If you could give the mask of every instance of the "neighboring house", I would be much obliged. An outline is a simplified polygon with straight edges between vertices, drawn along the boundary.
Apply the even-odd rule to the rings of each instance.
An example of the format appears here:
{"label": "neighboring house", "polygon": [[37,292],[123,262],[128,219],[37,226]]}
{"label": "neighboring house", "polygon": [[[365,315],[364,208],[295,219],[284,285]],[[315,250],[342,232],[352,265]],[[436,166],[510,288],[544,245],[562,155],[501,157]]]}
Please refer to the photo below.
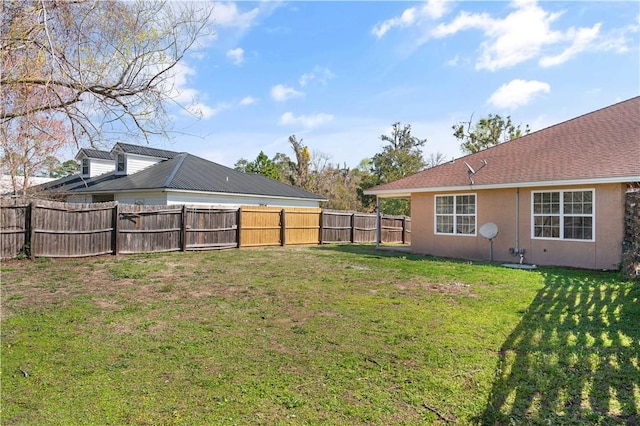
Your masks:
{"label": "neighboring house", "polygon": [[288,207],[317,207],[325,198],[296,187],[258,175],[243,173],[187,153],[182,153],[123,143],[117,143],[110,152],[91,149],[81,149],[75,158],[82,163],[81,173],[53,181],[39,188],[51,195],[55,195],[69,202],[96,202],[117,201],[127,204],[165,205],[184,204],[191,205],[236,207],[242,205],[262,205]]}
{"label": "neighboring house", "polygon": [[[11,196],[14,194],[14,190],[13,181],[10,175],[0,175],[0,196]],[[45,177],[32,176],[28,178],[28,187],[34,186],[53,181],[53,178]],[[17,183],[20,188],[22,188],[24,176],[17,176]],[[18,193],[22,193],[19,189]]]}
{"label": "neighboring house", "polygon": [[[496,146],[423,171],[405,178],[369,189],[364,193],[384,197],[409,197],[411,201],[412,233],[412,252],[432,255],[481,260],[493,259],[503,262],[523,261],[530,264],[567,266],[594,269],[617,269],[621,261],[624,232],[625,192],[640,183],[640,97],[636,97]],[[479,234],[480,227],[489,222],[496,223],[498,231],[490,251],[490,242]]]}

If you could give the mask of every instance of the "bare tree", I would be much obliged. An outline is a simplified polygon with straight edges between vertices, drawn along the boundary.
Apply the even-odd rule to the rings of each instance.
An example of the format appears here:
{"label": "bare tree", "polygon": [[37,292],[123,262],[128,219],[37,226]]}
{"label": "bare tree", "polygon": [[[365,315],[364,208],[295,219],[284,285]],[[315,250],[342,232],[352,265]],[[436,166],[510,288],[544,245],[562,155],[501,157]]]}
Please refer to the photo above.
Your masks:
{"label": "bare tree", "polygon": [[[66,124],[76,144],[86,141],[94,144],[111,136],[134,135],[146,139],[151,135],[165,135],[168,128],[166,104],[172,95],[172,74],[176,65],[199,38],[207,32],[211,7],[210,3],[141,1],[121,1],[5,0],[0,5],[0,125],[5,133],[15,132],[15,120],[28,121],[43,111]],[[26,89],[33,94],[28,103],[19,94]]]}
{"label": "bare tree", "polygon": [[[69,133],[63,121],[58,119],[50,111],[38,111],[17,117],[4,125],[0,126],[0,159],[2,163],[2,173],[10,176],[13,193],[25,192],[30,184],[30,178],[48,166],[58,150],[67,144],[69,140]],[[38,97],[33,87],[25,86],[14,94],[14,99],[20,103],[28,106],[33,102],[37,102]]]}
{"label": "bare tree", "polygon": [[437,153],[430,153],[428,157],[426,158],[425,163],[425,167],[428,168],[434,167],[439,165],[445,162],[446,159],[444,154],[440,152],[435,152]]}

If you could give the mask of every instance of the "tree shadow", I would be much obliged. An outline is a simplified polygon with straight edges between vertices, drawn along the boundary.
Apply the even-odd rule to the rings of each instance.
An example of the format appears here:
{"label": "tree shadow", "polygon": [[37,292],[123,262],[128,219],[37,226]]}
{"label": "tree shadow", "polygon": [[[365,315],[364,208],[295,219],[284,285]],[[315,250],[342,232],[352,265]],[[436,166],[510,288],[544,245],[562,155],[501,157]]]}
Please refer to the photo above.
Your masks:
{"label": "tree shadow", "polygon": [[493,386],[484,411],[478,422],[489,425],[526,424],[638,424],[640,407],[640,285],[632,282],[620,282],[619,274],[555,269],[541,270],[545,278],[545,284],[523,315],[521,320],[500,349]]}
{"label": "tree shadow", "polygon": [[[388,245],[377,248],[374,243],[346,243],[342,244],[336,243],[331,243],[317,246],[313,248],[320,251],[335,251],[343,253],[353,254],[367,258],[401,257],[407,260],[416,260],[421,261],[425,260],[444,261],[463,263],[469,263],[469,260],[454,258],[448,258],[422,254],[418,253],[411,253],[409,245]],[[472,262],[475,263],[488,263],[482,261]]]}

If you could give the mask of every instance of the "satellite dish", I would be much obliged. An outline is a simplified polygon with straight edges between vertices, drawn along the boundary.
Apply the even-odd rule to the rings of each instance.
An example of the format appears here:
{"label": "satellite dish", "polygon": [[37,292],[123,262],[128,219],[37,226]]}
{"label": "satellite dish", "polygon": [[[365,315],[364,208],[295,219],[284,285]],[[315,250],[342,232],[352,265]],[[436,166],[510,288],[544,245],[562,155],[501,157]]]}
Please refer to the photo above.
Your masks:
{"label": "satellite dish", "polygon": [[485,238],[490,239],[490,240],[496,237],[498,233],[498,228],[496,224],[492,222],[489,222],[482,225],[479,230],[480,234]]}
{"label": "satellite dish", "polygon": [[496,224],[492,222],[489,222],[482,225],[479,230],[480,234],[485,238],[489,239],[490,243],[490,260],[493,261],[493,238],[497,237],[498,232],[498,228]]}

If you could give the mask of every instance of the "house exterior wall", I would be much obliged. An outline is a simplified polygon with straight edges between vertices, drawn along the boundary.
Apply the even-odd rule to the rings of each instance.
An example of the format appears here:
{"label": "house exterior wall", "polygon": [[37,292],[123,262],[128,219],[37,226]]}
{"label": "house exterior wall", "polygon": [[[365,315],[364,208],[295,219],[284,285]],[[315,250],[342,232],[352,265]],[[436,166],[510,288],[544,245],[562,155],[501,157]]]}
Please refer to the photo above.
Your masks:
{"label": "house exterior wall", "polygon": [[162,161],[164,159],[142,156],[131,154],[126,154],[126,171],[128,175],[133,174]]}
{"label": "house exterior wall", "polygon": [[113,160],[89,159],[90,164],[89,165],[89,177],[92,177],[104,174],[105,173],[111,172],[115,170],[115,164]]}
{"label": "house exterior wall", "polygon": [[[166,205],[166,195],[162,192],[158,191],[156,192],[121,193],[112,194],[113,200],[123,204],[160,205]],[[72,194],[67,197],[66,201],[70,203],[89,203],[102,202],[102,200],[96,198],[105,197],[109,198],[109,194]]]}
{"label": "house exterior wall", "polygon": [[[469,190],[457,192],[412,194],[412,251],[431,255],[478,260],[490,260],[490,242],[479,234],[471,236],[461,235],[435,235],[434,230],[434,205],[435,195],[470,193],[475,193],[477,206],[476,219],[476,230],[485,223],[492,222],[497,224],[499,232],[493,243],[493,260],[499,262],[520,262],[520,255],[510,253],[510,248],[524,248],[524,262],[528,264],[566,266],[593,269],[618,269],[621,260],[624,231],[624,204],[625,186],[621,184],[600,185],[486,190]],[[595,241],[571,241],[532,238],[531,198],[534,191],[574,190],[577,189],[594,189],[595,223]]]}
{"label": "house exterior wall", "polygon": [[151,191],[147,192],[123,193],[115,193],[114,200],[120,203],[125,204],[156,205],[167,205],[167,194],[161,191]]}
{"label": "house exterior wall", "polygon": [[[290,207],[308,207],[317,208],[320,202],[302,200],[259,197],[223,195],[189,192],[170,191],[166,192],[162,191],[149,191],[145,192],[118,193],[114,194],[114,200],[124,204],[159,205],[180,205],[184,204],[194,206],[237,208],[243,205]],[[67,202],[86,203],[94,202],[91,195],[73,194],[67,198]]]}
{"label": "house exterior wall", "polygon": [[293,207],[311,207],[315,208],[319,207],[319,201],[308,200],[301,200],[271,197],[245,196],[217,194],[213,194],[171,191],[167,193],[167,204],[177,204],[200,205],[208,206],[215,205],[220,205],[232,207],[238,207],[242,205]]}
{"label": "house exterior wall", "polygon": [[67,197],[66,201],[69,203],[92,203],[92,196],[89,194],[72,194]]}

